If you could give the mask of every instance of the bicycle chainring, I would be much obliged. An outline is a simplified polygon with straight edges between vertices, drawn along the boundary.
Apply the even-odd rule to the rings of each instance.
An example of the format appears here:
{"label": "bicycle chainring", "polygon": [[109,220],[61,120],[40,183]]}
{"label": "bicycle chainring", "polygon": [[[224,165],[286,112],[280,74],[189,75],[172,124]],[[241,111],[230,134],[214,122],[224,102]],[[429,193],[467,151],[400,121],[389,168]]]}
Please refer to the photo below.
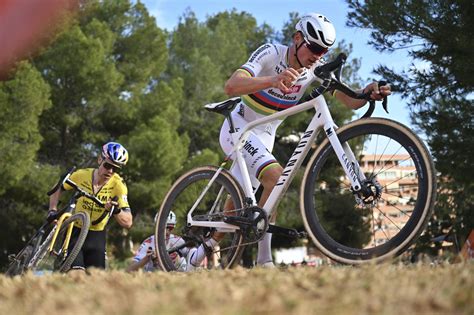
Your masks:
{"label": "bicycle chainring", "polygon": [[265,234],[268,229],[268,223],[269,225],[268,218],[266,212],[262,209],[256,206],[252,206],[244,210],[243,216],[247,218],[251,223],[251,225],[245,227],[241,227],[245,242],[255,242],[259,241],[263,238]]}

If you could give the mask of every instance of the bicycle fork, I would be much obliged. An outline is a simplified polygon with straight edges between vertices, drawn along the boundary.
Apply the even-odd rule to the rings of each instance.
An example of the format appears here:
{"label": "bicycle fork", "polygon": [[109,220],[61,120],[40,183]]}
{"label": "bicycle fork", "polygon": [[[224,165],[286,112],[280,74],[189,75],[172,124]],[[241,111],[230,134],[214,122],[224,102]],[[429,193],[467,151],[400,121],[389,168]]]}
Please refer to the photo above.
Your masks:
{"label": "bicycle fork", "polygon": [[360,191],[362,187],[361,183],[366,179],[364,174],[361,170],[357,160],[354,154],[346,141],[342,145],[337,136],[336,131],[333,125],[329,126],[325,126],[324,130],[339,161],[351,183],[351,186],[354,192]]}
{"label": "bicycle fork", "polygon": [[72,233],[72,228],[73,230],[74,225],[72,222],[67,228],[66,236],[64,241],[62,247],[59,252],[55,252],[53,248],[55,243],[61,227],[64,221],[72,215],[71,213],[64,213],[59,219],[56,230],[55,231],[49,248],[48,249],[48,253],[58,256],[62,254],[67,255],[67,252]]}

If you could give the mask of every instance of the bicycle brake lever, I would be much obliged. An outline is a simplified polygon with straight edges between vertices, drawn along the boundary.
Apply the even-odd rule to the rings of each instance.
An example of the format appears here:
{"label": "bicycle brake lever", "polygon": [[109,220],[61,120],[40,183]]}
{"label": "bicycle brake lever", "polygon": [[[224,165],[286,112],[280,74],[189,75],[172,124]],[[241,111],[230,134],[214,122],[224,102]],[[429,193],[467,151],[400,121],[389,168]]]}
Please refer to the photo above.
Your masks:
{"label": "bicycle brake lever", "polygon": [[388,101],[387,100],[387,96],[385,96],[382,103],[383,108],[387,114],[389,113],[388,108],[388,104],[387,106]]}
{"label": "bicycle brake lever", "polygon": [[[389,113],[388,108],[388,98],[386,95],[383,99],[382,104],[383,108],[387,114]],[[382,80],[378,82],[378,86],[380,89],[380,87],[388,84],[388,82],[384,80]]]}
{"label": "bicycle brake lever", "polygon": [[[375,101],[371,99],[370,100],[370,96],[371,92],[367,92],[369,93],[364,94],[369,101],[369,108],[367,111],[361,118],[366,118],[371,117],[372,113],[373,114],[375,107]],[[385,96],[382,101],[382,104],[383,108],[387,114],[389,113],[388,108],[388,98],[389,97]],[[378,86],[380,87],[381,86],[387,85],[387,82],[383,80],[382,80],[378,82]]]}
{"label": "bicycle brake lever", "polygon": [[369,100],[369,107],[367,111],[361,118],[361,119],[365,118],[369,118],[373,114],[375,107],[375,101],[373,100]]}

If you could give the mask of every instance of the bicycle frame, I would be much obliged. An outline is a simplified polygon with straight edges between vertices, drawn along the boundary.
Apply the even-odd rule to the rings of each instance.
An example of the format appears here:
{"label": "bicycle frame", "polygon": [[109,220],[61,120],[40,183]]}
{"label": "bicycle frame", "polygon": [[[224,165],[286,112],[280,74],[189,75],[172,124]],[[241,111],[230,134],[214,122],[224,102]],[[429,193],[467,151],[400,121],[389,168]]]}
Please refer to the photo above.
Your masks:
{"label": "bicycle frame", "polygon": [[298,169],[310,150],[320,128],[323,128],[338,158],[340,163],[351,182],[351,186],[355,192],[361,190],[361,181],[365,180],[365,177],[359,166],[351,149],[346,143],[342,146],[336,134],[337,127],[333,120],[323,95],[317,97],[288,109],[256,120],[246,125],[243,130],[231,134],[234,145],[232,152],[226,159],[204,190],[187,215],[188,225],[193,226],[211,227],[216,228],[220,231],[234,231],[240,228],[233,225],[222,222],[196,221],[192,220],[192,213],[212,183],[222,170],[226,162],[231,156],[235,154],[234,163],[238,164],[242,173],[243,181],[241,184],[246,197],[250,198],[253,206],[257,204],[249,175],[248,169],[243,156],[242,149],[251,133],[253,128],[277,120],[294,115],[313,108],[315,109],[315,113],[284,169],[276,185],[273,189],[263,208],[269,217],[275,212],[278,204],[288,188]]}
{"label": "bicycle frame", "polygon": [[[53,251],[53,249],[58,235],[61,227],[64,221],[72,215],[69,211],[68,213],[64,213],[59,219],[56,226],[52,241],[49,248],[48,249],[48,253],[54,252]],[[66,233],[66,237],[64,242],[63,243],[62,252],[65,252],[67,255],[67,248],[68,248],[72,232],[73,226],[75,226],[71,223],[68,227],[68,229]],[[57,254],[59,253],[54,253]]]}
{"label": "bicycle frame", "polygon": [[[41,243],[42,243],[51,238],[52,238],[51,243],[48,248],[47,254],[52,254],[54,246],[61,227],[64,221],[71,216],[72,216],[72,212],[64,212],[60,217],[55,225],[46,238],[40,238]],[[67,256],[67,251],[72,234],[73,224],[70,224],[67,231],[65,240],[61,249],[61,253],[65,253]],[[34,251],[34,255],[31,258],[28,263],[28,268],[30,268],[36,261],[39,257],[38,256],[41,251],[39,250],[44,244],[37,244]],[[67,207],[74,207],[72,204]],[[57,254],[59,253],[54,253]]]}

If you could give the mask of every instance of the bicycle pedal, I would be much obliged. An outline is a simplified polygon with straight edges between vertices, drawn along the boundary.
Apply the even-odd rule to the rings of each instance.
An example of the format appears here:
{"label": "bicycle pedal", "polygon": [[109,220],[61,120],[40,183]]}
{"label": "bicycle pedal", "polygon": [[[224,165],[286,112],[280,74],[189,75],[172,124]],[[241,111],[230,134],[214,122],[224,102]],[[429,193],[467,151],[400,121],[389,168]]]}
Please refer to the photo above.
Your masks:
{"label": "bicycle pedal", "polygon": [[298,236],[296,237],[301,238],[307,238],[308,235],[307,232],[303,231],[299,232],[298,231]]}

